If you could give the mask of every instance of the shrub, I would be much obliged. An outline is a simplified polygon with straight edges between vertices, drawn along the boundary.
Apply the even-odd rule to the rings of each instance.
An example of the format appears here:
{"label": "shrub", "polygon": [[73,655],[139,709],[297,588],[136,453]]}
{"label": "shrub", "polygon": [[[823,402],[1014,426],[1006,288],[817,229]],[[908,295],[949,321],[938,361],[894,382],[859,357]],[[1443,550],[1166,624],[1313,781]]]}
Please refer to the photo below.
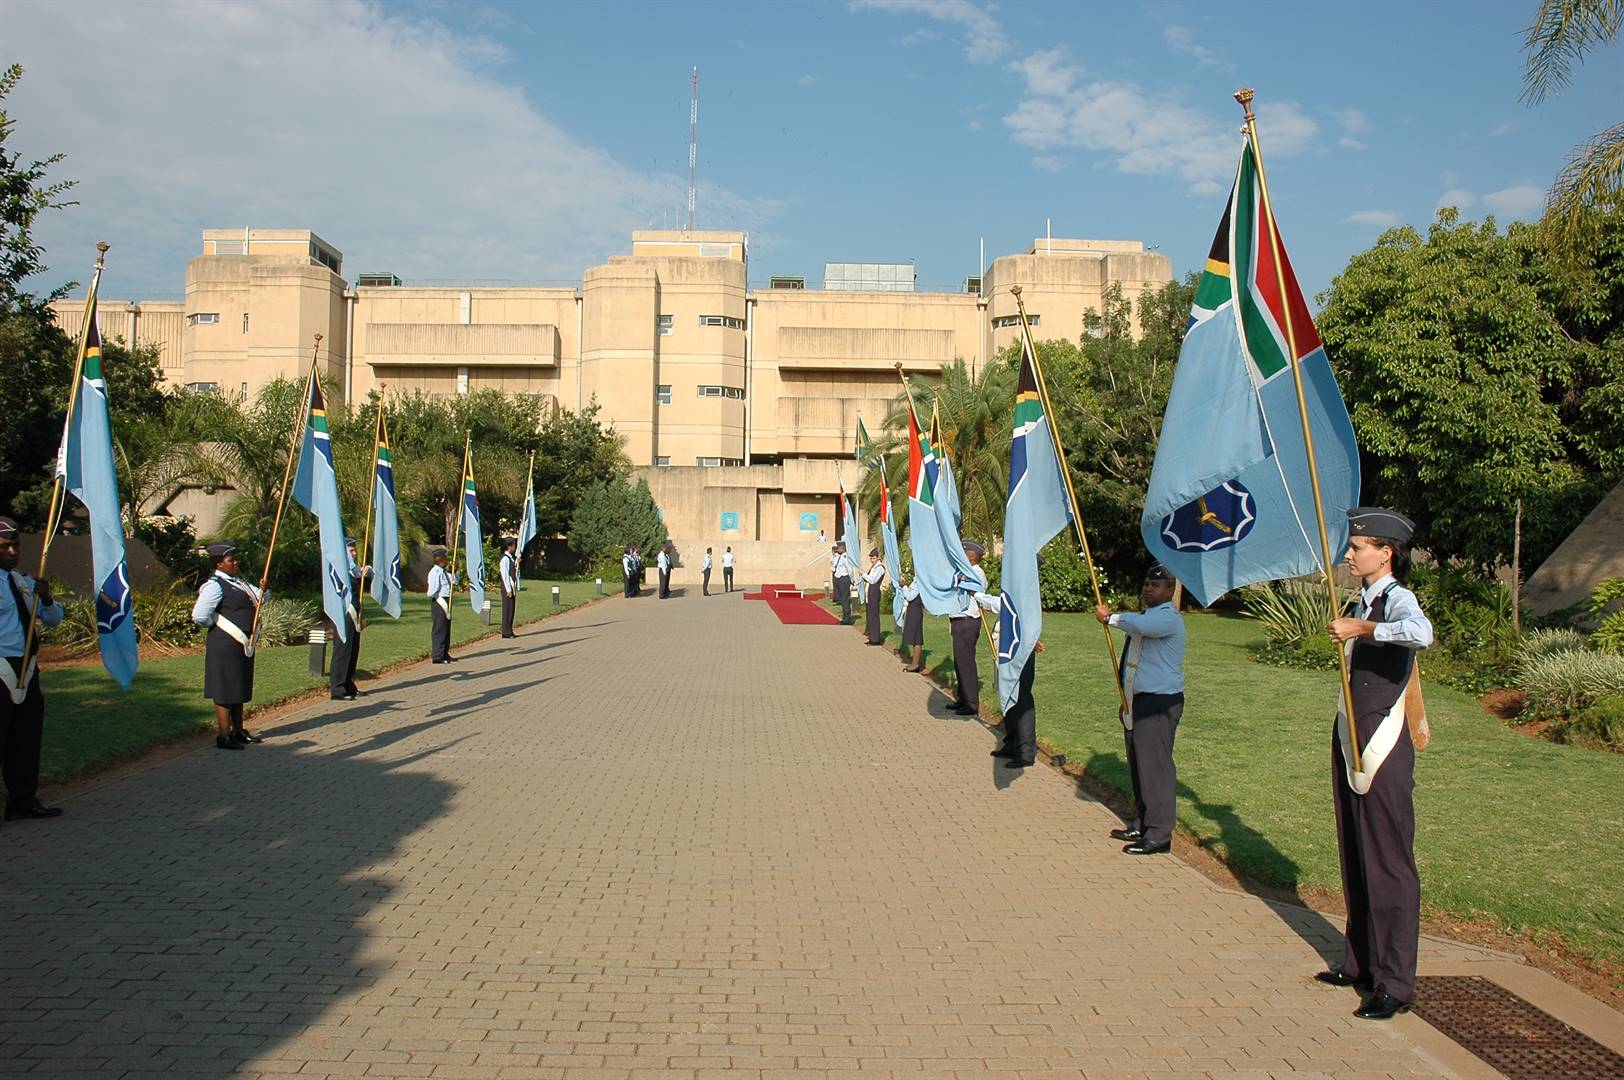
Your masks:
{"label": "shrub", "polygon": [[319,616],[315,605],[301,600],[272,596],[261,608],[260,618],[261,638],[264,645],[281,645],[302,643],[307,640],[308,632]]}
{"label": "shrub", "polygon": [[[1247,586],[1243,591],[1243,614],[1259,622],[1271,646],[1296,647],[1316,637],[1323,638],[1329,643],[1326,627],[1329,620],[1326,597],[1322,583],[1318,581],[1292,580]],[[1345,610],[1349,596],[1339,594],[1339,610]],[[1333,646],[1331,653],[1333,666],[1335,662]]]}
{"label": "shrub", "polygon": [[1593,646],[1598,650],[1616,654],[1624,654],[1624,605],[1610,611],[1614,604],[1624,598],[1624,578],[1605,579],[1597,585],[1591,595],[1589,608],[1591,615],[1601,619],[1591,638]]}
{"label": "shrub", "polygon": [[1583,711],[1607,695],[1624,694],[1624,656],[1584,651],[1568,650],[1533,658],[1518,674],[1518,684],[1525,694],[1526,704],[1524,715],[1530,720],[1561,720]]}
{"label": "shrub", "polygon": [[[135,590],[133,612],[138,642],[143,647],[156,647],[163,652],[178,652],[196,645],[201,641],[203,630],[190,620],[192,598],[182,582],[171,582],[166,586]],[[95,601],[67,597],[59,593],[64,610],[64,621],[49,634],[48,640],[74,655],[86,654],[98,648],[97,614]]]}
{"label": "shrub", "polygon": [[1254,656],[1257,661],[1274,666],[1311,670],[1333,670],[1338,667],[1337,647],[1326,633],[1301,640],[1296,645],[1270,645],[1258,651]]}
{"label": "shrub", "polygon": [[1590,705],[1553,730],[1554,737],[1560,742],[1584,745],[1602,744],[1615,749],[1624,749],[1624,694],[1614,693],[1600,696]]}
{"label": "shrub", "polygon": [[1516,662],[1519,673],[1532,663],[1547,656],[1564,652],[1586,650],[1586,640],[1583,634],[1568,628],[1533,630],[1523,636],[1518,647]]}

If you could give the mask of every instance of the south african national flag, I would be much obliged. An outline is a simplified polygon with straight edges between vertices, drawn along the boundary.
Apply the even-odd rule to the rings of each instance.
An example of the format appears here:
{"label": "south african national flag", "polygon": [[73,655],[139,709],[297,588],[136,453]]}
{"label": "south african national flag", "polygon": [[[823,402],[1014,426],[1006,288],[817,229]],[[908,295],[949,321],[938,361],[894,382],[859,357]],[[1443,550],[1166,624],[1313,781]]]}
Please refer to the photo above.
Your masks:
{"label": "south african national flag", "polygon": [[1037,359],[1029,334],[1023,333],[1022,352],[1015,403],[1001,570],[1001,602],[999,614],[998,679],[1002,708],[1009,711],[1018,695],[1021,674],[1041,634],[1042,613],[1037,560],[1040,549],[1073,521],[1062,465],[1039,390]]}
{"label": "south african national flag", "polygon": [[325,404],[318,375],[313,367],[310,375],[303,443],[292,492],[294,499],[317,517],[323,568],[321,578],[324,614],[332,621],[338,640],[347,641],[349,608],[353,601],[350,563],[342,519]]}
{"label": "south african national flag", "polygon": [[1302,422],[1288,354],[1285,314],[1289,306],[1318,468],[1327,531],[1334,559],[1345,549],[1348,533],[1345,511],[1359,500],[1359,465],[1354,433],[1325,351],[1281,243],[1278,277],[1271,238],[1273,222],[1264,203],[1254,148],[1249,140],[1242,151],[1237,177],[1199,284],[1164,418],[1141,524],[1145,544],[1203,605],[1247,583],[1304,575],[1322,568]]}

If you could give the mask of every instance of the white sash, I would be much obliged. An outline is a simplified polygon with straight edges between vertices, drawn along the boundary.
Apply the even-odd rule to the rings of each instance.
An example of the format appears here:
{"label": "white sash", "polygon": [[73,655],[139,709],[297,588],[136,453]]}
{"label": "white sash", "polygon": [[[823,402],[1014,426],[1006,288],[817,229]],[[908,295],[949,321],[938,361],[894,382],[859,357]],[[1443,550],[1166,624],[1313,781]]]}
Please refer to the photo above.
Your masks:
{"label": "white sash", "polygon": [[37,657],[30,657],[20,682],[9,661],[0,658],[0,682],[7,690],[13,704],[21,705],[27,697],[28,688],[37,670]]}
{"label": "white sash", "polygon": [[1122,688],[1127,707],[1120,712],[1120,718],[1126,731],[1133,731],[1132,705],[1136,675],[1142,649],[1142,636],[1129,634],[1125,646],[1125,661]]}
{"label": "white sash", "polygon": [[[1394,748],[1405,727],[1405,695],[1401,692],[1398,698],[1379,724],[1360,754],[1362,771],[1355,772],[1350,763],[1350,736],[1344,701],[1339,693],[1336,724],[1336,731],[1347,780],[1355,794],[1364,795],[1369,791],[1379,769]],[[1345,654],[1351,659],[1353,641],[1344,643]]]}
{"label": "white sash", "polygon": [[254,657],[255,647],[243,630],[228,618],[222,614],[217,613],[215,617],[215,626],[239,643],[243,649],[245,657],[250,658]]}
{"label": "white sash", "polygon": [[448,620],[450,619],[452,614],[449,602],[446,597],[435,597],[434,602],[443,612]]}

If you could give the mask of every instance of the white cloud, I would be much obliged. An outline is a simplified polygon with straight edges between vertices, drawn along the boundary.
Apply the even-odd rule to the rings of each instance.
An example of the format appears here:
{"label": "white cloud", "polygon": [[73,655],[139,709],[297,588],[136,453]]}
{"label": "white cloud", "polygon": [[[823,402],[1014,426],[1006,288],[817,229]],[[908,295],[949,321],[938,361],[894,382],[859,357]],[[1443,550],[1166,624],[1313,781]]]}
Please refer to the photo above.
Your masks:
{"label": "white cloud", "polygon": [[799,85],[803,87],[810,87],[816,84],[818,80],[816,76],[812,74],[804,74],[798,78]]}
{"label": "white cloud", "polygon": [[968,121],[968,128],[972,131],[981,131],[984,127],[984,123],[980,118],[975,118]]}
{"label": "white cloud", "polygon": [[1233,66],[1215,50],[1200,43],[1197,33],[1189,27],[1178,25],[1167,25],[1163,32],[1164,41],[1172,51],[1193,57],[1201,65],[1227,70]]}
{"label": "white cloud", "polygon": [[[1003,120],[1017,142],[1041,152],[1072,146],[1113,156],[1119,171],[1132,174],[1173,174],[1204,191],[1227,184],[1234,171],[1241,147],[1238,117],[1201,112],[1166,94],[1151,92],[1133,83],[1100,79],[1085,83],[1083,69],[1066,62],[1062,50],[1046,50],[1009,65],[1025,79],[1026,95]],[[1260,113],[1265,151],[1272,157],[1289,156],[1304,149],[1318,132],[1318,125],[1300,108],[1291,102],[1272,102]]]}
{"label": "white cloud", "polygon": [[1435,211],[1447,207],[1454,207],[1462,211],[1467,210],[1477,203],[1477,196],[1470,190],[1458,187],[1451,187],[1441,195],[1435,207]]}
{"label": "white cloud", "polygon": [[1355,134],[1362,134],[1368,132],[1370,127],[1368,119],[1361,109],[1345,109],[1335,111],[1333,115],[1348,133]]}
{"label": "white cloud", "polygon": [[1390,210],[1372,209],[1354,212],[1345,218],[1345,222],[1358,225],[1385,228],[1397,225],[1401,219],[1397,213]]}
{"label": "white cloud", "polygon": [[1366,143],[1350,135],[1345,134],[1338,138],[1338,146],[1350,149],[1363,150],[1368,148]]}
{"label": "white cloud", "polygon": [[902,15],[915,15],[962,28],[966,36],[966,57],[973,62],[984,63],[996,61],[1008,52],[1010,45],[1002,26],[987,7],[965,0],[849,0],[853,10],[871,10]]}
{"label": "white cloud", "polygon": [[1051,155],[1039,155],[1032,158],[1032,165],[1041,170],[1052,173],[1058,173],[1062,171],[1062,163],[1059,158]]}
{"label": "white cloud", "polygon": [[[357,0],[320,5],[216,2],[202,15],[194,4],[170,0],[158,4],[83,6],[7,4],[6,37],[14,55],[27,57],[26,74],[9,105],[20,124],[14,143],[32,156],[59,150],[69,155],[54,175],[79,178],[79,206],[42,217],[39,233],[49,247],[54,277],[79,276],[95,239],[113,243],[106,283],[110,295],[178,296],[185,259],[199,251],[202,227],[311,227],[346,253],[345,271],[391,270],[408,279],[576,281],[584,268],[627,248],[630,231],[685,203],[685,176],[633,169],[556,125],[517,85],[501,80],[502,48]],[[699,192],[699,218],[704,225],[757,227],[776,211],[775,204],[706,184]],[[84,62],[110,40],[134,61],[99,79],[86,79]]]}
{"label": "white cloud", "polygon": [[1483,195],[1482,200],[1485,207],[1499,217],[1517,220],[1533,220],[1538,218],[1545,204],[1546,189],[1533,185],[1518,185]]}

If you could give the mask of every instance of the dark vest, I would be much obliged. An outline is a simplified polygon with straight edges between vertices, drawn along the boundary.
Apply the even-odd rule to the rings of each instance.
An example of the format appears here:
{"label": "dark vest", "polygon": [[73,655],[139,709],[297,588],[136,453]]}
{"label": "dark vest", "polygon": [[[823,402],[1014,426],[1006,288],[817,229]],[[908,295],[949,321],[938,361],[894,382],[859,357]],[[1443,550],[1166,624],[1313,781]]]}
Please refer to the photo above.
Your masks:
{"label": "dark vest", "polygon": [[[245,636],[249,633],[254,620],[255,604],[251,595],[245,590],[223,577],[217,577],[223,593],[216,614],[226,616]],[[242,647],[222,629],[215,625],[208,630],[210,635],[218,635],[231,641],[235,647]]]}
{"label": "dark vest", "polygon": [[[1380,722],[1405,693],[1414,659],[1414,651],[1400,644],[1386,643],[1360,638],[1353,644],[1350,662],[1350,681],[1356,715],[1361,752],[1365,748]],[[1378,623],[1383,622],[1388,594],[1395,585],[1390,585],[1373,602],[1365,618]]]}

